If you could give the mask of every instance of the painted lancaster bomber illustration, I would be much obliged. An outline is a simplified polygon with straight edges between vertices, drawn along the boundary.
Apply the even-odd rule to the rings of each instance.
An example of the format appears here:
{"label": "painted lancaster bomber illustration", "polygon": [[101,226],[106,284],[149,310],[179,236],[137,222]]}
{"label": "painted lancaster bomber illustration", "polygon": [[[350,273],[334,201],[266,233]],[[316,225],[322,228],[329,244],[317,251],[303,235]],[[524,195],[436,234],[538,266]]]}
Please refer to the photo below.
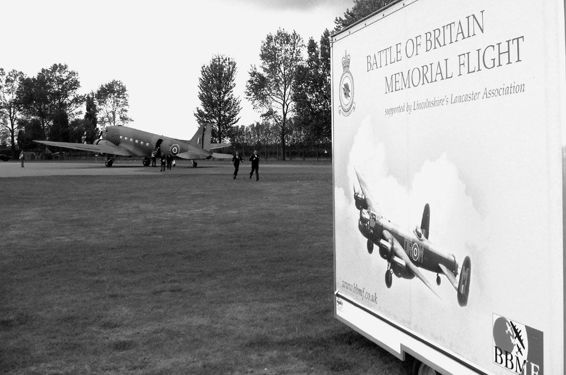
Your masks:
{"label": "painted lancaster bomber illustration", "polygon": [[[427,203],[424,209],[420,227],[416,227],[413,233],[406,233],[398,228],[377,211],[376,201],[372,198],[367,186],[360,174],[356,170],[361,192],[357,192],[354,187],[354,197],[355,205],[359,212],[358,228],[363,236],[367,239],[367,249],[369,253],[373,253],[374,245],[378,246],[380,256],[387,261],[387,270],[385,274],[385,283],[389,289],[392,285],[393,280],[392,273],[401,278],[411,279],[417,276],[434,294],[438,296],[432,286],[422,273],[421,269],[437,273],[436,281],[437,285],[441,284],[441,273],[445,276],[456,290],[459,306],[467,306],[471,275],[471,259],[466,255],[460,270],[454,255],[445,253],[441,251],[429,241],[430,227],[430,207]],[[460,273],[459,281],[456,279]]]}

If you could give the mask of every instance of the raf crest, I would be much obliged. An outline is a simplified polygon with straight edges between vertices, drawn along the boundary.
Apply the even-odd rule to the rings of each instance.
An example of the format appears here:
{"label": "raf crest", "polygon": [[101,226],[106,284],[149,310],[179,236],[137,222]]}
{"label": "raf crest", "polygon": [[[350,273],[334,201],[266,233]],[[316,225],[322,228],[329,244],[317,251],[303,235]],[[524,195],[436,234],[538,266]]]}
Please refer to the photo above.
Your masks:
{"label": "raf crest", "polygon": [[349,116],[353,112],[355,108],[354,101],[354,80],[352,75],[350,71],[350,65],[351,57],[346,51],[345,54],[342,58],[342,62],[343,72],[340,80],[339,89],[339,94],[340,108],[339,113],[345,116]]}

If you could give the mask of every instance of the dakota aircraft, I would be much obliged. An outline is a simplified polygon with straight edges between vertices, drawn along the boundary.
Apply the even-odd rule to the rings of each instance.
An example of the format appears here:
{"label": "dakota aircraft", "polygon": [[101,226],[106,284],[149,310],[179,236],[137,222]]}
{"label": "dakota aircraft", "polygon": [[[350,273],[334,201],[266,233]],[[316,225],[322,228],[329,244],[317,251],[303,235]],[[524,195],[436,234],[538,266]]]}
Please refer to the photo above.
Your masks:
{"label": "dakota aircraft", "polygon": [[196,160],[215,158],[222,159],[231,159],[232,155],[212,152],[214,150],[230,146],[228,143],[211,144],[211,126],[200,127],[190,140],[181,140],[159,135],[124,126],[106,126],[101,135],[93,144],[34,140],[34,142],[51,146],[90,152],[106,155],[105,165],[110,168],[113,164],[115,156],[135,157],[143,157],[143,166],[149,166],[152,154],[159,158],[163,155],[169,155],[181,159],[192,160],[194,167],[198,166]]}
{"label": "dakota aircraft", "polygon": [[416,277],[422,281],[434,294],[438,296],[432,286],[422,273],[420,269],[428,270],[437,274],[436,281],[437,285],[441,284],[441,273],[445,276],[456,290],[459,306],[467,306],[471,276],[471,263],[470,258],[466,256],[461,267],[459,280],[455,279],[459,273],[459,267],[454,255],[442,252],[429,241],[430,215],[430,207],[427,203],[424,208],[420,227],[416,227],[413,233],[405,233],[384,217],[377,212],[376,203],[372,198],[365,182],[356,170],[361,192],[357,192],[354,186],[354,197],[355,205],[359,212],[358,229],[367,240],[367,250],[372,255],[374,244],[378,246],[380,256],[387,261],[387,269],[385,275],[385,284],[389,289],[392,285],[392,273],[399,277],[410,279]]}

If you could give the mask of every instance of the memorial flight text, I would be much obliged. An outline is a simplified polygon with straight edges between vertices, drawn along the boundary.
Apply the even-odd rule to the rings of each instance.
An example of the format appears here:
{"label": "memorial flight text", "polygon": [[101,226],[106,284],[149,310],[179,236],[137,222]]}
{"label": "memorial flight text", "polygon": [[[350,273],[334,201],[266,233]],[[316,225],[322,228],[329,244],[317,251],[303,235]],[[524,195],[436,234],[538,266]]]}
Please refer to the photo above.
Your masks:
{"label": "memorial flight text", "polygon": [[[521,52],[525,39],[522,35],[498,41],[452,56],[418,65],[384,76],[384,90],[386,94],[447,80],[462,76],[502,67],[523,61]],[[485,34],[485,10],[478,12],[415,36],[405,41],[394,44],[370,53],[366,57],[367,72],[379,71],[405,60],[413,58],[480,35]]]}

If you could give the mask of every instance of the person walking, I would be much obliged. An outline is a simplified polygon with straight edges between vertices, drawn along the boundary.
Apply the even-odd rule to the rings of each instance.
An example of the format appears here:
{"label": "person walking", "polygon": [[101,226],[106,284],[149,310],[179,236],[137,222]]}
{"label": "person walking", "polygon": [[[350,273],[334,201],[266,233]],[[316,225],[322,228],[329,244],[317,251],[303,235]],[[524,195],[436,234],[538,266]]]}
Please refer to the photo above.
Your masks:
{"label": "person walking", "polygon": [[242,162],[242,158],[236,150],[232,160],[234,167],[233,179],[236,179],[238,172],[239,168],[239,164]]}
{"label": "person walking", "polygon": [[24,168],[24,164],[25,156],[24,151],[22,150],[19,155],[19,158],[21,162],[21,167]]}
{"label": "person walking", "polygon": [[259,165],[259,161],[260,159],[256,149],[254,151],[249,160],[251,161],[251,165],[250,180],[255,170],[256,177],[256,181],[260,180],[259,179],[259,171],[258,173]]}

